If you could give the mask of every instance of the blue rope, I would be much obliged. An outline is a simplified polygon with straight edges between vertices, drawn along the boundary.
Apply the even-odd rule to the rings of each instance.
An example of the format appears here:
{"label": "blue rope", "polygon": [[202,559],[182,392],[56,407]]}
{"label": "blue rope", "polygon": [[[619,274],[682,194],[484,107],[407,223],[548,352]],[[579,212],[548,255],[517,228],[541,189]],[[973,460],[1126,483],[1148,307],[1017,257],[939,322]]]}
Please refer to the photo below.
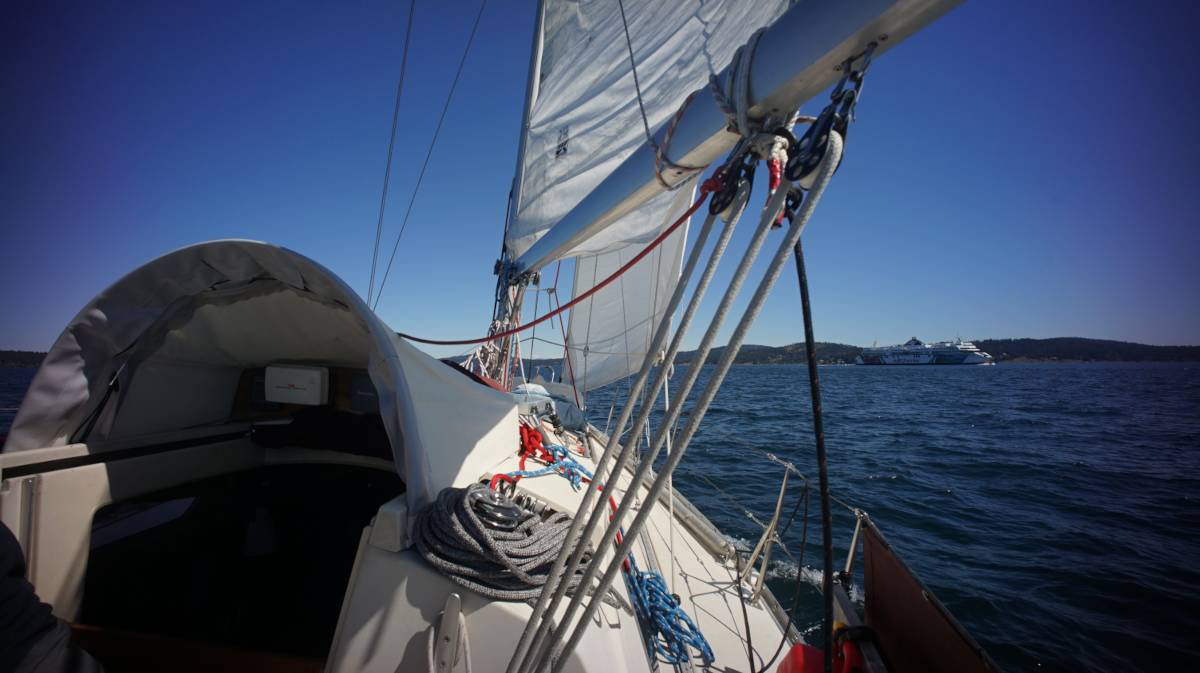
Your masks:
{"label": "blue rope", "polygon": [[[629,569],[626,575],[627,587],[639,619],[643,622],[647,648],[661,661],[668,664],[684,664],[690,659],[689,646],[699,651],[705,666],[713,664],[715,657],[708,642],[669,590],[662,575],[655,571],[641,571],[632,553],[628,557]],[[506,473],[511,478],[536,477],[556,473],[567,479],[574,490],[579,490],[585,477],[591,481],[593,474],[573,458],[563,445],[543,445],[555,462],[535,470],[522,470]]]}
{"label": "blue rope", "polygon": [[513,478],[528,477],[536,477],[557,472],[569,481],[573,489],[577,491],[581,488],[583,478],[592,479],[592,473],[574,459],[563,445],[550,444],[542,446],[554,457],[554,462],[536,470],[521,470],[508,473],[506,475]]}
{"label": "blue rope", "polygon": [[627,586],[634,606],[645,627],[647,646],[664,664],[683,664],[689,660],[689,646],[698,650],[705,666],[711,665],[715,659],[712,649],[700,630],[681,607],[676,597],[671,594],[662,575],[655,571],[641,571],[634,558],[631,553],[629,557],[630,569],[626,576]]}

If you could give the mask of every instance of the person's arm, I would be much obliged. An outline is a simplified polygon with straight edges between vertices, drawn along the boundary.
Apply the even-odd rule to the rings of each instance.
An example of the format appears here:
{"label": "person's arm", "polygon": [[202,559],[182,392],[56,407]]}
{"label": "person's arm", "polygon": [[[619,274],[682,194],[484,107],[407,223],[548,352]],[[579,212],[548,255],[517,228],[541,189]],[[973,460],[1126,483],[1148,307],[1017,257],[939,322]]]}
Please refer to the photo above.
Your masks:
{"label": "person's arm", "polygon": [[39,600],[31,583],[27,580],[24,554],[18,542],[8,527],[0,521],[0,673],[98,673],[103,670],[93,658],[70,644],[70,629],[66,624],[53,616],[51,607]]}

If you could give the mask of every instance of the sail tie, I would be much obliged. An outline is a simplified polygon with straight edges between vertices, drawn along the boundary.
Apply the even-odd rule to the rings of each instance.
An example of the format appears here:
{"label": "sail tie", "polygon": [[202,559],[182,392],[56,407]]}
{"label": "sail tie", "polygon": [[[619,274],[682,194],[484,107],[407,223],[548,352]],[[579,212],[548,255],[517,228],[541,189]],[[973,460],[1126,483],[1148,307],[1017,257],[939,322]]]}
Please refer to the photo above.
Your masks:
{"label": "sail tie", "polygon": [[[658,143],[652,136],[648,137],[655,148],[655,175],[660,185],[669,191],[676,190],[688,181],[688,177],[704,170],[708,166],[689,166],[675,163],[668,158],[667,152],[678,125],[694,96],[694,91],[684,101],[677,110],[666,129],[662,143]],[[672,185],[666,180],[663,175],[664,167],[673,170],[679,181]]]}
{"label": "sail tie", "polygon": [[728,69],[728,96],[715,73],[710,75],[709,82],[711,91],[718,105],[729,120],[728,129],[744,137],[749,137],[757,131],[752,125],[747,113],[751,104],[749,97],[749,77],[754,53],[765,28],[760,28],[754,32],[745,44],[737,49]]}
{"label": "sail tie", "polygon": [[[675,113],[664,134],[664,141],[660,144],[651,132],[644,105],[634,52],[623,1],[618,0],[618,5],[628,51],[635,93],[647,142],[655,149],[655,177],[662,187],[669,191],[674,191],[686,183],[691,175],[705,170],[708,165],[695,167],[673,163],[667,156],[667,150],[679,122],[694,95],[689,95]],[[663,176],[663,167],[671,169],[679,180],[674,184],[669,183]]]}

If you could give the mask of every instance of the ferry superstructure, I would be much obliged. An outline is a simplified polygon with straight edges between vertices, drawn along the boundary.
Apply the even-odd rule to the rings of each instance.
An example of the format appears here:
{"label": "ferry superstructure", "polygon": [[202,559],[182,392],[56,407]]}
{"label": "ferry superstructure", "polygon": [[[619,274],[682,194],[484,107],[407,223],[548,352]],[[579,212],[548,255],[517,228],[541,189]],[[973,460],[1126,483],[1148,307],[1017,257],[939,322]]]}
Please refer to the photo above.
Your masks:
{"label": "ferry superstructure", "polygon": [[926,343],[914,337],[901,345],[866,348],[856,359],[856,364],[877,365],[909,365],[932,364],[977,365],[990,365],[995,363],[994,358],[971,342],[960,340]]}

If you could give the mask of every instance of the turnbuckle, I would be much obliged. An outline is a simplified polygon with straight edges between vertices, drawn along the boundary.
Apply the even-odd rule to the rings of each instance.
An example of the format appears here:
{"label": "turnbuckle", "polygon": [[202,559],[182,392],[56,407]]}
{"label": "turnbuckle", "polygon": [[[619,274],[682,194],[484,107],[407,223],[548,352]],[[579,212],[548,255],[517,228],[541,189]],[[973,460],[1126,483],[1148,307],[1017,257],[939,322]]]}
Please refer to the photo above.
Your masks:
{"label": "turnbuckle", "polygon": [[836,130],[845,140],[849,123],[854,117],[854,109],[861,95],[865,73],[871,62],[877,43],[872,41],[863,53],[847,59],[839,67],[843,74],[831,94],[830,101],[800,139],[789,148],[789,158],[785,170],[785,176],[805,189],[811,188],[815,173],[823,158],[828,145],[829,132]]}

